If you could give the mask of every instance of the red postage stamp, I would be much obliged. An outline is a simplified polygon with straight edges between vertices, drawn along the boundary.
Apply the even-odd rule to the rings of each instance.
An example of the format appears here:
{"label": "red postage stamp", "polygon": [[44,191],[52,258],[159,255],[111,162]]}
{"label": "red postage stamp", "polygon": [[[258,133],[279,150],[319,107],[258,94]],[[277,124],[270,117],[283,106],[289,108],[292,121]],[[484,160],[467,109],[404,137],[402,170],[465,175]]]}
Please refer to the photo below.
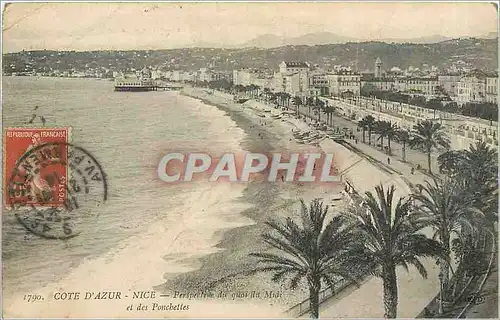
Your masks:
{"label": "red postage stamp", "polygon": [[66,200],[68,172],[67,167],[67,148],[50,148],[44,147],[53,145],[64,146],[69,142],[70,128],[9,128],[5,129],[4,144],[4,200],[6,207],[19,206],[54,207],[64,206]]}

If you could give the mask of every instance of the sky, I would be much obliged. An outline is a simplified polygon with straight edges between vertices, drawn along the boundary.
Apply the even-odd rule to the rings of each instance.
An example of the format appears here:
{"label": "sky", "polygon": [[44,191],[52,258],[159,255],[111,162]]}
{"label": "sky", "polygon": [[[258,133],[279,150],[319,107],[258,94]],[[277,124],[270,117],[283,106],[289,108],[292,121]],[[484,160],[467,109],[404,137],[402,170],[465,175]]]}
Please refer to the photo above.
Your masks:
{"label": "sky", "polygon": [[411,2],[403,3],[338,2],[252,3],[114,3],[53,3],[9,3],[3,10],[2,32],[3,52],[12,52],[43,49],[64,50],[162,49],[187,47],[202,43],[233,46],[250,40],[260,35],[271,34],[286,37],[292,37],[314,32],[329,32],[362,40],[372,40],[392,38],[416,38],[424,36],[440,35],[450,37],[481,36],[497,31],[498,19],[496,7],[490,3],[466,3],[462,2],[434,3]]}

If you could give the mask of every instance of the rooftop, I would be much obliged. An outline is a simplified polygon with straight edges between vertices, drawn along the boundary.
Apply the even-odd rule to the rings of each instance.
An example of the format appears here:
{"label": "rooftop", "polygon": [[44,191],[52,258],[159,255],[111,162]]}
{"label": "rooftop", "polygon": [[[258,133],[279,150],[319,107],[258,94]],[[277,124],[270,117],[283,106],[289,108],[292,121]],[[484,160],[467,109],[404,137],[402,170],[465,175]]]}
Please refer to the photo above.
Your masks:
{"label": "rooftop", "polygon": [[363,81],[378,82],[393,82],[396,80],[393,78],[377,78],[372,74],[362,74],[361,80]]}
{"label": "rooftop", "polygon": [[412,80],[429,81],[438,81],[438,78],[436,77],[404,77],[406,78],[401,78],[401,80]]}
{"label": "rooftop", "polygon": [[328,74],[335,75],[360,75],[360,74],[354,71],[344,70],[339,70],[335,71],[328,71]]}

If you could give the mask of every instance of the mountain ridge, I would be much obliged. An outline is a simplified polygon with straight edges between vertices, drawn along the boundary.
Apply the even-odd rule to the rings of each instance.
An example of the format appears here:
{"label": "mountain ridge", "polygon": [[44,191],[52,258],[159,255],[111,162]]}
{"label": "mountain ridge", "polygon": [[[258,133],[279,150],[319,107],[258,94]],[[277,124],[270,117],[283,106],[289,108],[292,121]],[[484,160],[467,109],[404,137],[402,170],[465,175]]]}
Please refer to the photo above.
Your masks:
{"label": "mountain ridge", "polygon": [[300,36],[292,37],[282,37],[272,34],[264,34],[256,37],[237,46],[230,46],[232,47],[249,48],[247,47],[268,48],[276,48],[289,45],[310,45],[308,46],[331,44],[340,44],[350,42],[369,42],[373,41],[391,43],[405,43],[426,44],[437,43],[450,40],[466,38],[491,39],[498,38],[497,32],[491,32],[480,37],[462,37],[456,38],[439,35],[424,36],[415,38],[397,38],[375,39],[360,39],[343,36],[330,32],[324,32],[308,33]]}
{"label": "mountain ridge", "polygon": [[141,69],[146,66],[156,66],[163,70],[195,70],[211,65],[220,70],[230,70],[248,68],[276,69],[280,61],[306,61],[325,68],[332,68],[336,65],[345,65],[361,71],[374,68],[375,58],[380,57],[386,70],[396,66],[402,69],[412,66],[421,68],[435,66],[444,71],[451,66],[458,65],[490,71],[498,70],[498,41],[494,39],[470,39],[449,40],[433,44],[387,43],[377,41],[309,46],[305,45],[291,45],[274,48],[238,48],[234,49],[220,48],[194,48],[143,50],[101,50],[81,52],[75,51],[26,51],[15,53],[7,53],[3,55],[3,69],[7,74],[11,72],[25,72],[31,70],[84,70],[88,68],[99,68],[117,70]]}

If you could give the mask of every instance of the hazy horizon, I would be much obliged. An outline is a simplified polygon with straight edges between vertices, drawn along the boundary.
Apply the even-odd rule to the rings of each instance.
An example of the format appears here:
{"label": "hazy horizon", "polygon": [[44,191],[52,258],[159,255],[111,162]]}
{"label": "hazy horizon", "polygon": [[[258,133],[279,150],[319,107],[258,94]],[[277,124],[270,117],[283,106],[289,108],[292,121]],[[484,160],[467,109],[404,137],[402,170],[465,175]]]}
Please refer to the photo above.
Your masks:
{"label": "hazy horizon", "polygon": [[107,50],[153,50],[195,47],[237,47],[260,36],[269,35],[286,38],[292,38],[308,34],[327,32],[359,41],[369,41],[399,39],[414,39],[437,36],[452,38],[467,37],[482,37],[497,32],[498,19],[496,7],[490,3],[375,3],[371,2],[359,3],[264,3],[254,2],[250,3],[20,3],[8,4],[3,11],[3,53],[37,50],[82,51]]}

